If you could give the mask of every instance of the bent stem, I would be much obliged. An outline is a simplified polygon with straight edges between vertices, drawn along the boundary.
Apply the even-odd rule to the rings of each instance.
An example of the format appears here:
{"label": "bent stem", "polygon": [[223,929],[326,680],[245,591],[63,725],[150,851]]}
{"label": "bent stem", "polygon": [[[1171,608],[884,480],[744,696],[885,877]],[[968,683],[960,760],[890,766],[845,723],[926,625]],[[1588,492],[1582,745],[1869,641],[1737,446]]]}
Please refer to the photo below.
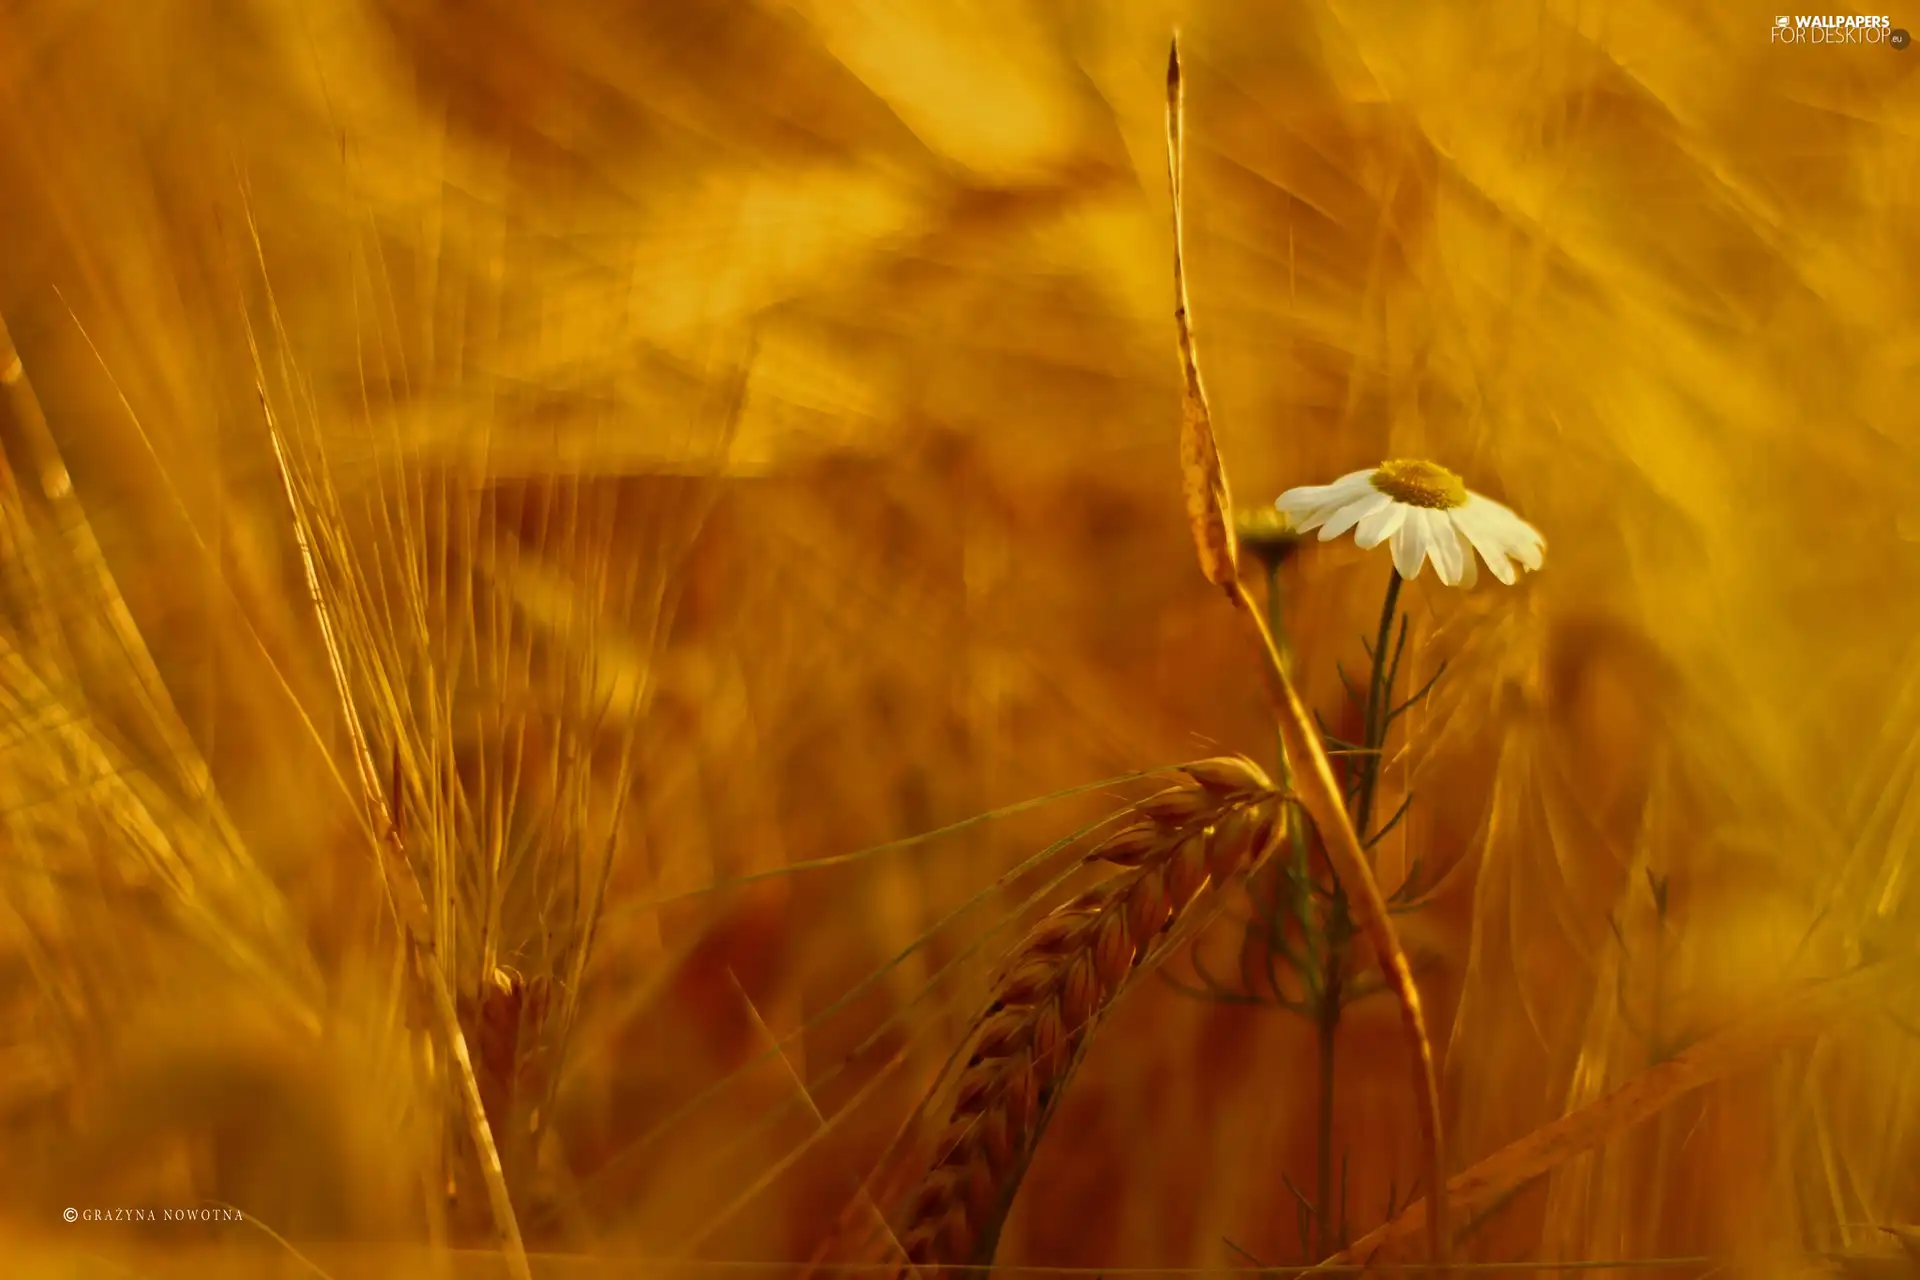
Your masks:
{"label": "bent stem", "polygon": [[1387,904],[1369,865],[1330,762],[1307,709],[1287,671],[1265,618],[1238,580],[1227,584],[1227,593],[1254,636],[1267,690],[1291,767],[1294,790],[1320,832],[1339,887],[1359,931],[1371,945],[1400,1008],[1403,1032],[1411,1058],[1429,1187],[1433,1188],[1426,1222],[1431,1262],[1439,1272],[1446,1268],[1450,1238],[1447,1226],[1447,1181],[1436,1067],[1417,986],[1392,924]]}

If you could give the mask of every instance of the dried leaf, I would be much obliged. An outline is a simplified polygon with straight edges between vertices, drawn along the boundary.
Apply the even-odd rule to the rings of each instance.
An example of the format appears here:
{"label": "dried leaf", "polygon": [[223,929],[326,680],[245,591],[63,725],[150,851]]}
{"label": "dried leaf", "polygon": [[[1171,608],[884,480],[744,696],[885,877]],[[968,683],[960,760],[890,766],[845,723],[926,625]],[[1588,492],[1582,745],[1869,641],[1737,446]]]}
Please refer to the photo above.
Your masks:
{"label": "dried leaf", "polygon": [[1232,505],[1227,477],[1214,434],[1207,399],[1196,359],[1185,277],[1182,194],[1183,162],[1183,90],[1177,38],[1170,52],[1167,85],[1167,133],[1173,220],[1175,313],[1183,375],[1181,442],[1180,453],[1185,503],[1203,573],[1211,583],[1224,587],[1237,579],[1237,542],[1230,516]]}

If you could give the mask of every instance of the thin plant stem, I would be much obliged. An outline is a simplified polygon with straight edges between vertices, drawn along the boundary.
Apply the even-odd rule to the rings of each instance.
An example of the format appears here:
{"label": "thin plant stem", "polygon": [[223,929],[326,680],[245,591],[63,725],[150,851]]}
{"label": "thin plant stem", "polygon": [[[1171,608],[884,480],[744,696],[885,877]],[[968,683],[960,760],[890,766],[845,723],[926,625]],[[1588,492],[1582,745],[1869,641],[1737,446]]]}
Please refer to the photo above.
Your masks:
{"label": "thin plant stem", "polygon": [[[1345,915],[1343,898],[1335,891],[1339,910],[1323,950],[1315,944],[1319,928],[1312,909],[1311,872],[1304,822],[1290,823],[1289,894],[1284,904],[1276,900],[1274,914],[1292,908],[1297,916],[1303,940],[1300,972],[1308,993],[1305,1008],[1314,1017],[1318,1059],[1318,1099],[1316,1143],[1316,1194],[1312,1205],[1314,1261],[1340,1249],[1332,1224],[1332,1098],[1334,1090],[1334,1036],[1342,998],[1340,962],[1345,940],[1339,936],[1337,920]],[[1277,560],[1265,564],[1267,624],[1283,666],[1292,671],[1292,656],[1285,637]],[[1282,733],[1276,728],[1280,780],[1285,787],[1292,781]],[[1303,1250],[1313,1248],[1304,1222],[1301,1230]]]}
{"label": "thin plant stem", "polygon": [[[1270,947],[1284,939],[1288,913],[1301,930],[1300,952],[1296,966],[1306,992],[1300,1008],[1317,1011],[1322,993],[1319,931],[1313,909],[1310,853],[1302,809],[1289,798],[1283,802],[1295,816],[1287,825],[1291,856],[1285,870],[1287,880],[1285,896],[1276,895],[1269,931]],[[1280,558],[1264,558],[1267,630],[1274,638],[1280,662],[1291,673],[1294,659],[1284,629],[1284,600],[1279,581]],[[1291,792],[1291,773],[1282,733],[1276,728],[1277,774],[1283,789]]]}
{"label": "thin plant stem", "polygon": [[[1286,869],[1288,884],[1285,902],[1276,897],[1271,937],[1285,938],[1285,921],[1280,915],[1289,910],[1302,933],[1298,970],[1306,993],[1302,1008],[1317,1011],[1322,999],[1321,952],[1318,923],[1314,915],[1310,852],[1303,812],[1294,800],[1283,801],[1295,816],[1288,824],[1290,859]],[[1293,657],[1284,627],[1284,600],[1279,583],[1279,558],[1265,559],[1266,620],[1282,665],[1290,673],[1293,668]],[[1284,789],[1291,791],[1291,774],[1282,733],[1276,728],[1277,775]]]}
{"label": "thin plant stem", "polygon": [[1284,599],[1280,587],[1279,574],[1281,561],[1277,556],[1264,560],[1268,628],[1274,638],[1281,662],[1290,674],[1294,668],[1294,656],[1283,625],[1284,617]]}
{"label": "thin plant stem", "polygon": [[1446,1167],[1436,1064],[1418,988],[1405,953],[1397,938],[1385,899],[1371,871],[1313,719],[1285,667],[1261,609],[1254,604],[1244,586],[1235,580],[1225,587],[1238,612],[1253,634],[1265,686],[1283,735],[1296,792],[1321,836],[1336,878],[1356,910],[1355,924],[1373,948],[1388,986],[1396,998],[1409,1053],[1429,1185],[1435,1188],[1426,1222],[1430,1262],[1435,1271],[1444,1275],[1449,1251]]}
{"label": "thin plant stem", "polygon": [[1373,653],[1372,672],[1365,715],[1364,747],[1373,753],[1360,758],[1360,781],[1354,821],[1356,832],[1363,843],[1367,840],[1384,752],[1384,741],[1392,695],[1392,678],[1387,653],[1403,580],[1398,570],[1393,569],[1385,594]]}
{"label": "thin plant stem", "polygon": [[[1274,636],[1281,663],[1291,673],[1293,666],[1291,648],[1287,641],[1284,626],[1284,608],[1280,592],[1278,560],[1270,559],[1265,562],[1266,613],[1268,632]],[[1284,737],[1276,725],[1275,734],[1275,745],[1278,767],[1278,778],[1284,787],[1290,781],[1284,743]]]}
{"label": "thin plant stem", "polygon": [[[1327,942],[1315,1018],[1318,1104],[1316,1119],[1316,1207],[1318,1255],[1324,1259],[1345,1246],[1344,1233],[1334,1203],[1333,1120],[1337,1079],[1336,1054],[1338,1032],[1346,996],[1345,954],[1352,935],[1351,909],[1344,886],[1336,879],[1327,908]],[[1371,650],[1372,666],[1365,705],[1362,750],[1355,758],[1357,779],[1353,809],[1355,831],[1364,851],[1371,848],[1371,822],[1388,727],[1394,671],[1387,654],[1402,582],[1398,569],[1392,571],[1381,611],[1376,641]]]}
{"label": "thin plant stem", "polygon": [[1336,899],[1337,916],[1329,921],[1328,938],[1315,1024],[1317,1065],[1316,1158],[1316,1259],[1327,1258],[1344,1246],[1336,1234],[1333,1186],[1333,1110],[1337,1076],[1335,1052],[1344,991],[1343,953],[1348,940],[1341,926],[1345,911],[1344,901]]}

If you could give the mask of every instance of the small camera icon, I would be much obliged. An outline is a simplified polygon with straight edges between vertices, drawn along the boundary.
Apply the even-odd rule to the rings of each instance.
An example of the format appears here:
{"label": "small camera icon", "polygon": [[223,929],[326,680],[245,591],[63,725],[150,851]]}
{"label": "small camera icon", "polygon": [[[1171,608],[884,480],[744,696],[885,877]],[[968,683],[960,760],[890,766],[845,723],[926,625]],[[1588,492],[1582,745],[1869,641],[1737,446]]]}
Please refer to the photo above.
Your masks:
{"label": "small camera icon", "polygon": [[1778,28],[1787,28],[1790,24],[1790,17],[1787,15],[1777,15],[1774,25]]}

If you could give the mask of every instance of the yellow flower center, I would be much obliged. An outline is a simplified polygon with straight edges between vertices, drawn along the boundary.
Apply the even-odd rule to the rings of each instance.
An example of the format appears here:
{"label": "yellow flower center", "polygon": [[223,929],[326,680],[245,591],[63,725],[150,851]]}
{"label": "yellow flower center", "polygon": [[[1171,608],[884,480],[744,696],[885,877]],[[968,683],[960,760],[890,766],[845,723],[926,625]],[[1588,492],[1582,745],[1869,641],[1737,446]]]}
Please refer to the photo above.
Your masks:
{"label": "yellow flower center", "polygon": [[1385,461],[1369,478],[1373,487],[1398,502],[1411,506],[1439,510],[1458,508],[1466,504],[1467,491],[1460,477],[1435,463],[1416,459]]}

